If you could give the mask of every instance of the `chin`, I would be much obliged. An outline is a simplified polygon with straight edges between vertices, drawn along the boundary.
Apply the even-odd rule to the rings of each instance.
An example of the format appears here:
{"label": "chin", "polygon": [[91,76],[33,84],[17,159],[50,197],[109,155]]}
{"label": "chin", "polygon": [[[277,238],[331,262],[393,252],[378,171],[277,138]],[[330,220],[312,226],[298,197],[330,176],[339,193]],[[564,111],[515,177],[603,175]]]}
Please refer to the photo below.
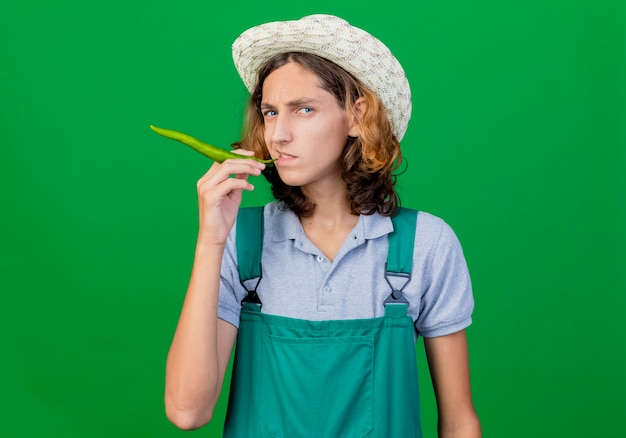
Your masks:
{"label": "chin", "polygon": [[295,187],[299,187],[305,185],[308,181],[303,178],[302,179],[302,175],[297,175],[292,172],[282,172],[278,169],[278,174],[283,183],[289,186]]}

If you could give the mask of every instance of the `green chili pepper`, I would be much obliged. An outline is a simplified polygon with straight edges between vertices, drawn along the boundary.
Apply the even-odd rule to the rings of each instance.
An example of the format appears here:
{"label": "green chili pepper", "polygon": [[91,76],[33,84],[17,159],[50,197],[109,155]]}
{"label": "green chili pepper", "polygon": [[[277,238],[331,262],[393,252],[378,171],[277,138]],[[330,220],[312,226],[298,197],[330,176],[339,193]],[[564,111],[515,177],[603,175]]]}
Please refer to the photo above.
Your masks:
{"label": "green chili pepper", "polygon": [[163,136],[180,142],[215,161],[220,163],[230,158],[236,158],[253,159],[253,160],[267,164],[272,164],[275,160],[270,159],[266,160],[251,156],[243,155],[228,151],[206,143],[191,136],[177,131],[161,128],[151,125],[150,124],[150,129]]}

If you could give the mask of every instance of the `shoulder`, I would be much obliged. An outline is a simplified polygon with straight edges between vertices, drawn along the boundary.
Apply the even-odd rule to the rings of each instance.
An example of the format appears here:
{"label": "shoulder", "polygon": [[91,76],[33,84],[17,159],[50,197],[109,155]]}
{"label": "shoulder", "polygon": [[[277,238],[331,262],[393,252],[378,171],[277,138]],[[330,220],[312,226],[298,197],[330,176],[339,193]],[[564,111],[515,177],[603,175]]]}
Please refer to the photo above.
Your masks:
{"label": "shoulder", "polygon": [[294,238],[298,232],[300,225],[299,219],[295,213],[287,208],[284,203],[277,201],[268,203],[264,207],[264,224],[266,236],[270,237],[272,241]]}
{"label": "shoulder", "polygon": [[414,256],[416,261],[420,261],[427,270],[429,274],[435,275],[450,270],[464,269],[465,264],[463,250],[460,242],[453,228],[443,219],[427,212],[419,211],[418,215],[415,239],[415,247]]}
{"label": "shoulder", "polygon": [[[300,228],[300,224],[297,215],[287,208],[282,202],[274,201],[261,206],[250,206],[240,208],[236,224],[233,231],[231,231],[232,239],[236,241],[236,228],[241,233],[246,233],[239,239],[246,239],[250,235],[256,236],[258,231],[262,233],[264,243],[285,241],[296,237]],[[260,220],[260,215],[262,211],[262,223]],[[258,229],[253,228],[259,225]]]}
{"label": "shoulder", "polygon": [[294,217],[296,220],[295,214],[288,209],[280,201],[275,201],[262,205],[241,207],[238,214],[237,219],[238,222],[245,220],[249,217],[257,215],[251,213],[263,213],[263,220],[266,230],[269,228],[275,227],[279,224],[285,221],[293,221]]}
{"label": "shoulder", "polygon": [[421,240],[426,239],[437,245],[441,243],[447,244],[449,242],[457,240],[456,234],[452,228],[444,219],[424,211],[418,211],[418,215],[416,235],[416,240]]}
{"label": "shoulder", "polygon": [[417,216],[415,231],[415,248],[423,250],[435,250],[441,243],[445,246],[457,240],[455,233],[449,224],[441,218],[425,211],[405,208],[405,212],[415,212]]}

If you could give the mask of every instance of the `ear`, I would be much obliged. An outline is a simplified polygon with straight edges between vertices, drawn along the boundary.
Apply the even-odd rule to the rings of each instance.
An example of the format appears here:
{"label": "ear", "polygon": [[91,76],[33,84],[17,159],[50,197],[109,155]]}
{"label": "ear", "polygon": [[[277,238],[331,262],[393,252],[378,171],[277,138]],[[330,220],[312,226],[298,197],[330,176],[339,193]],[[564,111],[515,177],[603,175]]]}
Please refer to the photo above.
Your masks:
{"label": "ear", "polygon": [[360,133],[360,123],[361,119],[367,108],[365,97],[361,97],[354,102],[353,109],[354,113],[349,115],[350,119],[350,122],[348,135],[351,137],[358,137]]}

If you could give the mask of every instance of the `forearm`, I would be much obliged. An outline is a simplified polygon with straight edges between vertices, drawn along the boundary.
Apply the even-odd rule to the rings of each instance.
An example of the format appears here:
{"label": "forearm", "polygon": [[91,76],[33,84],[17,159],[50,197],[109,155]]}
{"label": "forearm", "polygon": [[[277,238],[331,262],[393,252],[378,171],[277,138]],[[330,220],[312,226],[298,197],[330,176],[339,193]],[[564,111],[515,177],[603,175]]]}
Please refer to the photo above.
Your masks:
{"label": "forearm", "polygon": [[426,352],[437,403],[438,413],[438,430],[440,438],[480,438],[482,433],[479,420],[473,405],[470,385],[469,362],[465,330],[445,336],[425,339]]}
{"label": "forearm", "polygon": [[181,313],[168,356],[166,368],[166,383],[165,400],[167,415],[177,426],[187,429],[197,428],[210,420],[220,389],[217,325],[217,308],[221,260],[223,249],[218,246],[203,246],[199,244],[196,251],[192,273]]}

